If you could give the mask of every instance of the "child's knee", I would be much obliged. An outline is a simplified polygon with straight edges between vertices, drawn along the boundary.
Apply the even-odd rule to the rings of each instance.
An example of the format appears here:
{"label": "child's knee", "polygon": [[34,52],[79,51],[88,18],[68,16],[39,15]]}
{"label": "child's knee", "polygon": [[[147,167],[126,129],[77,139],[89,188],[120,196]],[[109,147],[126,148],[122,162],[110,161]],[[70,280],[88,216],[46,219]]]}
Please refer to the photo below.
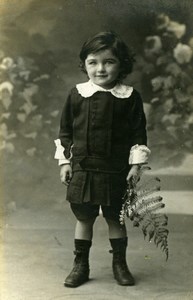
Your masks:
{"label": "child's knee", "polygon": [[82,225],[87,226],[93,225],[96,219],[97,218],[87,218],[86,220],[86,218],[82,220],[78,220],[76,221]]}

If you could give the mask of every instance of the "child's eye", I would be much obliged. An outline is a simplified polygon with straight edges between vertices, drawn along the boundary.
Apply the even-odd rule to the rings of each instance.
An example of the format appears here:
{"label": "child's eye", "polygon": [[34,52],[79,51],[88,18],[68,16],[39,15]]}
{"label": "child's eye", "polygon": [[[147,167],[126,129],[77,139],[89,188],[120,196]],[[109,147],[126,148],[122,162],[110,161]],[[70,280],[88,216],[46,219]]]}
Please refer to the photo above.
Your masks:
{"label": "child's eye", "polygon": [[95,65],[97,63],[95,61],[91,61],[87,64],[91,65]]}
{"label": "child's eye", "polygon": [[108,60],[107,62],[106,60],[106,64],[114,64],[116,62],[112,60]]}

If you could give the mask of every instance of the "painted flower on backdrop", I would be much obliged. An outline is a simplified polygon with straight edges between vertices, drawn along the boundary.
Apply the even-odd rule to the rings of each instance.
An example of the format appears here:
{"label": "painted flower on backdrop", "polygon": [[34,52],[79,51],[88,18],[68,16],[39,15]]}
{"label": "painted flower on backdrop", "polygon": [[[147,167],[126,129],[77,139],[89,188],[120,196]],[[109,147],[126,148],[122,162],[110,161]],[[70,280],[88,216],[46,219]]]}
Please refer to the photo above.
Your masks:
{"label": "painted flower on backdrop", "polygon": [[174,55],[175,58],[178,63],[181,64],[189,63],[191,60],[193,53],[193,52],[190,46],[186,45],[187,44],[178,43],[176,47],[175,47],[173,51]]}
{"label": "painted flower on backdrop", "polygon": [[12,132],[10,134],[7,126],[7,124],[3,123],[1,124],[0,125],[0,136],[4,138],[6,140],[10,140],[16,137],[16,133]]}
{"label": "painted flower on backdrop", "polygon": [[157,92],[158,91],[162,88],[163,82],[163,77],[159,76],[156,77],[152,79],[151,78],[151,83],[153,91],[153,92]]}
{"label": "painted flower on backdrop", "polygon": [[175,77],[179,76],[182,71],[180,67],[177,63],[173,62],[172,62],[168,64],[165,70],[166,72],[174,76]]}
{"label": "painted flower on backdrop", "polygon": [[161,89],[167,90],[173,88],[175,82],[173,77],[169,75],[170,76],[158,76],[154,78],[151,79],[151,83],[153,92],[156,92],[160,90]]}
{"label": "painted flower on backdrop", "polygon": [[160,14],[157,18],[157,28],[158,30],[162,30],[167,28],[170,22],[170,18],[166,15],[164,14]]}
{"label": "painted flower on backdrop", "polygon": [[178,22],[170,20],[169,16],[165,15],[166,14],[162,14],[158,16],[157,21],[157,29],[160,30],[167,30],[169,32],[174,34],[177,39],[181,39],[184,35],[186,32],[186,26],[185,24],[181,24]]}
{"label": "painted flower on backdrop", "polygon": [[15,65],[13,59],[10,57],[7,57],[3,58],[3,59],[0,65],[0,69],[7,70],[13,68]]}
{"label": "painted flower on backdrop", "polygon": [[186,31],[186,25],[184,24],[179,24],[179,23],[174,21],[170,21],[168,26],[167,29],[170,32],[174,33],[175,36],[179,39],[181,39],[184,35]]}
{"label": "painted flower on backdrop", "polygon": [[156,54],[160,52],[162,48],[162,44],[161,39],[159,36],[150,36],[146,38],[145,43],[145,51],[144,49],[146,56],[150,56]]}
{"label": "painted flower on backdrop", "polygon": [[23,97],[26,100],[24,101],[30,102],[32,101],[32,97],[36,94],[37,94],[39,90],[39,86],[37,84],[31,83],[32,84],[27,84],[29,85],[25,88],[24,89],[22,93]]}
{"label": "painted flower on backdrop", "polygon": [[8,90],[6,91],[11,95],[12,95],[14,87],[12,83],[8,81],[4,81],[6,82],[2,82],[0,85],[0,96],[1,94],[4,90]]}
{"label": "painted flower on backdrop", "polygon": [[3,106],[6,110],[8,109],[12,102],[12,99],[11,99],[13,92],[14,87],[12,83],[8,81],[7,81],[0,83],[0,100]]}

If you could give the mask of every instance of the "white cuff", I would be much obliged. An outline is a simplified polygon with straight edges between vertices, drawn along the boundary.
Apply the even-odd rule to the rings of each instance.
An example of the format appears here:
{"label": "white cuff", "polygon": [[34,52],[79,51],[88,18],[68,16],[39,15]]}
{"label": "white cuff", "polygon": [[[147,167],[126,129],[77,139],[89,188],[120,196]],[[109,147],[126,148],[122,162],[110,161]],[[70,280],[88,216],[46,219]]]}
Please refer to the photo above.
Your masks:
{"label": "white cuff", "polygon": [[148,147],[144,145],[139,145],[137,144],[133,146],[132,147],[130,151],[129,162],[130,165],[137,164],[144,164],[148,162],[148,159],[151,152],[149,148]]}
{"label": "white cuff", "polygon": [[61,145],[61,140],[59,139],[56,140],[54,140],[54,142],[56,146],[56,151],[54,157],[54,158],[62,161],[66,161],[63,163],[69,163],[71,158],[72,158],[72,147],[74,146],[71,146],[70,153],[70,157],[68,160],[64,155],[65,148]]}
{"label": "white cuff", "polygon": [[58,162],[59,167],[60,166],[64,164],[70,164],[70,160],[68,159],[59,159]]}
{"label": "white cuff", "polygon": [[56,150],[54,158],[57,159],[66,159],[64,155],[64,151],[65,149],[61,144],[61,140],[59,139],[55,140],[54,141],[56,146]]}

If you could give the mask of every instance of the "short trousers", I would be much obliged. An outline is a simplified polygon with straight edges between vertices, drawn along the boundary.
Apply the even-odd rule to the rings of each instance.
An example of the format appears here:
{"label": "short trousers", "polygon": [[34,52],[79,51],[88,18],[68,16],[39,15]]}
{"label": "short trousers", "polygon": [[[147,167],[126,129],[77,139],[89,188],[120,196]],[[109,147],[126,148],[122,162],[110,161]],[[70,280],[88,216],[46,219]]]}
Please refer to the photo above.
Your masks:
{"label": "short trousers", "polygon": [[116,205],[118,203],[123,203],[122,198],[124,194],[127,187],[126,177],[127,177],[128,172],[126,168],[125,170],[119,173],[112,174],[106,173],[95,172],[85,171],[78,171],[73,173],[73,176],[67,190],[66,200],[71,203],[81,204],[84,203],[89,203],[93,205],[97,205],[108,206]]}
{"label": "short trousers", "polygon": [[[98,216],[99,216],[100,205],[97,205],[89,203],[83,203],[79,204],[75,203],[71,203],[71,208],[77,220],[82,221],[86,221],[86,220],[95,218]],[[101,205],[101,208],[103,215],[104,218],[112,220],[119,223],[119,218],[122,205],[121,203],[117,203],[116,205],[107,206]]]}

